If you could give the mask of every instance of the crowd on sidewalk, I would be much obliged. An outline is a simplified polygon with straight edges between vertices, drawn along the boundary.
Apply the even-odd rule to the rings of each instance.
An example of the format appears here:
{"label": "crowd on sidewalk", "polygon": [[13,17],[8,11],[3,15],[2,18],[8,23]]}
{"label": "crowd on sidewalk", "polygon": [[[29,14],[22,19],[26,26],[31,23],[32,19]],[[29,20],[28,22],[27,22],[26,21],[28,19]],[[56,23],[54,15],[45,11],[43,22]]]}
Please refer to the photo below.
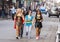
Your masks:
{"label": "crowd on sidewalk", "polygon": [[14,4],[8,5],[9,4],[4,4],[4,6],[2,5],[0,5],[0,18],[9,18],[7,17],[12,16],[10,18],[14,16],[12,15],[16,13],[16,8]]}

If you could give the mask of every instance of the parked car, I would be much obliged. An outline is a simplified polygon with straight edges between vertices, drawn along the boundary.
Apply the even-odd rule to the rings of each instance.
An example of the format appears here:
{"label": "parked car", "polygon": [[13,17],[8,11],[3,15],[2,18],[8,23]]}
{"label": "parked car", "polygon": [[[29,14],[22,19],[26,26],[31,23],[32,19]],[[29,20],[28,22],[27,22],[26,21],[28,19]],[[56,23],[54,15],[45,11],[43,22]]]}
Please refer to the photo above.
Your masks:
{"label": "parked car", "polygon": [[57,7],[53,7],[49,10],[48,11],[49,17],[52,16],[57,16],[59,19],[59,15],[58,8]]}
{"label": "parked car", "polygon": [[40,10],[42,14],[47,14],[47,11],[45,7],[43,6],[39,8],[41,9]]}

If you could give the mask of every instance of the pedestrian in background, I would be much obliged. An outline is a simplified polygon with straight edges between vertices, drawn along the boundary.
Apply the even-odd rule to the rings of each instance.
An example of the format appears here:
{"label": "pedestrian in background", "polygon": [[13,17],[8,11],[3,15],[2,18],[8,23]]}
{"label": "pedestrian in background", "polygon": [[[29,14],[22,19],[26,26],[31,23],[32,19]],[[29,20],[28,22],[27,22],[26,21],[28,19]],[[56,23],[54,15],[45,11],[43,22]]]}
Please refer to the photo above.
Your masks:
{"label": "pedestrian in background", "polygon": [[24,10],[22,8],[21,12],[22,10],[22,21],[23,25],[22,23],[21,33],[20,37],[22,38],[23,37],[23,33],[24,25]]}
{"label": "pedestrian in background", "polygon": [[39,39],[40,33],[41,31],[43,18],[40,10],[38,10],[37,9],[35,18],[35,22],[36,34],[36,39]]}
{"label": "pedestrian in background", "polygon": [[31,36],[31,32],[32,24],[33,17],[32,14],[31,16],[32,12],[30,9],[28,12],[28,15],[25,16],[25,20],[26,32],[26,37],[27,35],[29,40]]}
{"label": "pedestrian in background", "polygon": [[22,20],[23,17],[22,12],[20,8],[19,7],[16,11],[16,16],[15,14],[14,20],[16,24],[16,38],[17,40],[19,36],[20,38],[20,34],[21,32],[20,31],[22,27],[22,23],[23,25]]}
{"label": "pedestrian in background", "polygon": [[12,5],[10,10],[12,15],[12,20],[14,20],[14,15],[16,14],[16,10],[14,6],[15,5]]}

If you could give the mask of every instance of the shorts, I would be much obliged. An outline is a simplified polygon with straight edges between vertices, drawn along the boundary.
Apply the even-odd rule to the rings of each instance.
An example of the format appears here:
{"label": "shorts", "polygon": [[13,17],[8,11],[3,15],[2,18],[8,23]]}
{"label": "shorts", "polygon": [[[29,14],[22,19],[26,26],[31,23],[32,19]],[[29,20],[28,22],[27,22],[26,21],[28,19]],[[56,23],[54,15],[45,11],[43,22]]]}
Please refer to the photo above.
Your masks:
{"label": "shorts", "polygon": [[16,25],[20,27],[21,25],[22,27],[22,23],[18,22],[16,22]]}
{"label": "shorts", "polygon": [[42,22],[36,22],[35,25],[35,27],[42,28]]}

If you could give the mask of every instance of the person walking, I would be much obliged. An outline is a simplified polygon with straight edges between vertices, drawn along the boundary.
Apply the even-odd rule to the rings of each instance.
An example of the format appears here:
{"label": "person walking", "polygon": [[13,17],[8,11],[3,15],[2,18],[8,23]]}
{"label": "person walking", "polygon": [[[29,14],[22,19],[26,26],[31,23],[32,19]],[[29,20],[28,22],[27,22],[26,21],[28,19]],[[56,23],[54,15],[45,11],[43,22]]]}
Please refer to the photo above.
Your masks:
{"label": "person walking", "polygon": [[12,15],[12,20],[14,20],[14,15],[16,14],[16,10],[14,6],[13,4],[10,10]]}
{"label": "person walking", "polygon": [[32,14],[31,16],[32,12],[30,9],[28,12],[28,15],[25,16],[25,21],[26,31],[26,35],[28,38],[29,40],[31,36],[31,32],[32,24],[33,17]]}
{"label": "person walking", "polygon": [[23,22],[22,24],[22,17],[23,19],[22,13],[20,8],[19,7],[16,11],[15,17],[14,18],[16,25],[16,39],[20,39],[17,37],[19,37],[21,32],[20,31],[22,27]]}
{"label": "person walking", "polygon": [[21,33],[20,37],[22,38],[23,37],[23,33],[24,25],[24,10],[22,8],[21,12],[22,10],[22,21],[23,25],[22,23]]}
{"label": "person walking", "polygon": [[36,32],[36,39],[39,39],[40,33],[41,31],[43,18],[40,10],[38,9],[36,12],[35,20],[35,24]]}

